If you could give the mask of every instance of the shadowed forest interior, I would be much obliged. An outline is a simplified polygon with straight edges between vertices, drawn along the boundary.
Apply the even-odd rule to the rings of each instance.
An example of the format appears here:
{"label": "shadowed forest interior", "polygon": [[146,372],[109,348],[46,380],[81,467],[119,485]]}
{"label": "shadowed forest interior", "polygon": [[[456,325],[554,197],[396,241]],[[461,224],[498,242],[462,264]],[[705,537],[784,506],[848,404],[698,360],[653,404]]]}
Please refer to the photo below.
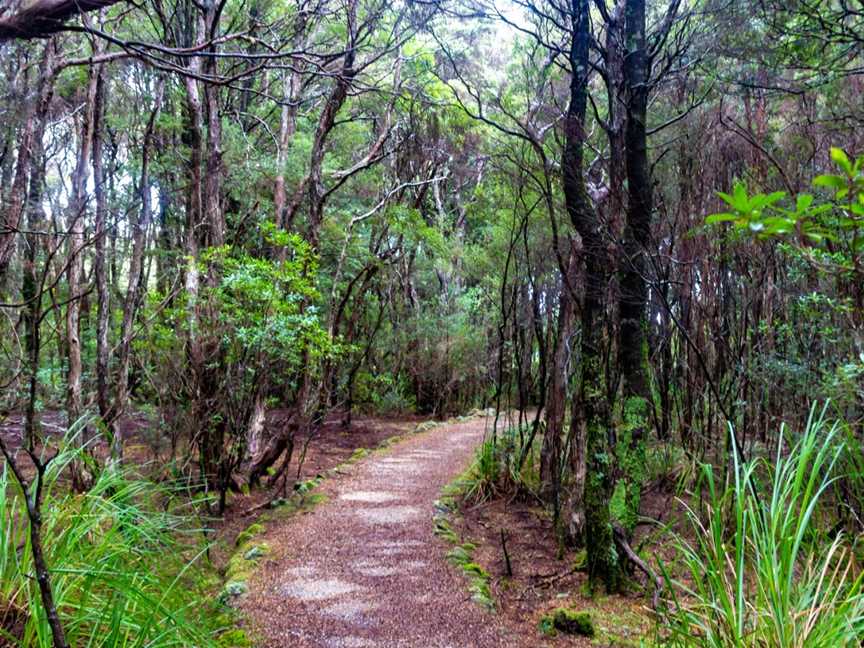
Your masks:
{"label": "shadowed forest interior", "polygon": [[864,121],[864,3],[855,0],[0,0],[0,647],[335,646],[387,647],[684,646],[806,648],[861,645],[864,635]]}

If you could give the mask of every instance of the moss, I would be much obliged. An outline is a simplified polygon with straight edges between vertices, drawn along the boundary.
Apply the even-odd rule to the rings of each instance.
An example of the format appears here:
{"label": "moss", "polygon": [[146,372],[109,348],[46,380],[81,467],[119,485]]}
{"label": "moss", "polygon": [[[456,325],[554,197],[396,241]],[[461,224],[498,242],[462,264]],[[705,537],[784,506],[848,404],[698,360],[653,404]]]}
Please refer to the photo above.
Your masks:
{"label": "moss", "polygon": [[425,432],[433,429],[439,426],[439,423],[435,421],[426,421],[419,424],[415,427],[414,432],[419,433]]}
{"label": "moss", "polygon": [[262,534],[266,529],[261,523],[253,523],[238,535],[235,541],[235,546],[240,547],[247,543],[256,536]]}
{"label": "moss", "polygon": [[244,630],[237,628],[233,628],[222,633],[217,637],[216,646],[219,648],[250,648],[254,645]]}
{"label": "moss", "polygon": [[345,463],[352,464],[372,454],[370,450],[361,447],[354,450],[350,456]]}
{"label": "moss", "polygon": [[324,479],[325,478],[320,475],[304,481],[296,482],[294,485],[294,491],[299,494],[302,495],[311,491],[319,486]]}
{"label": "moss", "polygon": [[219,601],[224,604],[229,604],[231,600],[240,596],[248,592],[248,586],[246,582],[242,580],[232,580],[227,582],[219,596]]}
{"label": "moss", "polygon": [[581,548],[575,555],[573,561],[573,569],[576,571],[585,571],[587,564],[587,555],[585,550]]}
{"label": "moss", "polygon": [[473,555],[478,546],[471,542],[461,543],[458,535],[451,525],[448,516],[456,509],[462,482],[458,479],[445,487],[446,495],[436,502],[436,508],[439,512],[434,517],[434,533],[449,543],[455,545],[447,554],[447,560],[459,568],[468,580],[468,588],[473,601],[490,611],[494,611],[495,605],[490,586],[491,576],[484,568],[473,560]]}
{"label": "moss", "polygon": [[542,617],[539,624],[540,631],[547,636],[555,636],[559,632],[566,634],[590,637],[595,637],[595,629],[590,612],[578,611],[562,607],[556,609]]}
{"label": "moss", "polygon": [[269,552],[269,547],[265,542],[257,545],[254,545],[243,553],[243,559],[247,561],[254,561],[261,557],[266,556]]}
{"label": "moss", "polygon": [[641,613],[633,609],[616,609],[594,610],[592,616],[597,634],[602,637],[604,644],[635,648],[651,644],[646,642],[645,638],[649,633],[652,626],[651,621]]}
{"label": "moss", "polygon": [[625,401],[623,407],[623,420],[619,430],[616,446],[616,458],[623,477],[619,483],[622,492],[616,492],[617,500],[612,514],[626,529],[632,530],[637,523],[640,503],[642,486],[647,478],[647,455],[644,441],[634,441],[633,435],[638,429],[643,431],[648,428],[649,403],[647,399],[637,396],[630,396]]}
{"label": "moss", "polygon": [[478,564],[474,562],[469,562],[462,565],[462,570],[468,574],[472,575],[477,576],[484,579],[489,579],[489,574]]}
{"label": "moss", "polygon": [[458,536],[450,524],[446,517],[438,515],[434,519],[434,525],[433,530],[435,534],[450,543],[457,544],[459,540]]}
{"label": "moss", "polygon": [[447,557],[448,561],[456,565],[463,565],[471,561],[471,553],[461,546],[457,546],[447,553]]}
{"label": "moss", "polygon": [[620,590],[622,578],[621,568],[614,542],[610,507],[614,486],[614,459],[608,441],[608,409],[602,391],[597,391],[597,385],[602,375],[598,358],[585,359],[583,378],[586,382],[586,435],[587,473],[585,493],[585,532],[588,576],[592,586],[602,582],[610,593]]}

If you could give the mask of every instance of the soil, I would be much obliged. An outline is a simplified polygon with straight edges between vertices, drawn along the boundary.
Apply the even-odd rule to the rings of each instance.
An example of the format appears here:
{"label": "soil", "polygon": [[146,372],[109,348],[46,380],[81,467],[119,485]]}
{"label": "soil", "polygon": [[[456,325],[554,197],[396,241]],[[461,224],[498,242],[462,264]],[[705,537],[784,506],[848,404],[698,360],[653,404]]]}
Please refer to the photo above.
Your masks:
{"label": "soil", "polygon": [[[492,591],[501,614],[521,624],[526,632],[533,631],[533,641],[521,645],[535,648],[573,646],[639,646],[641,639],[649,637],[652,629],[649,593],[637,587],[625,595],[607,596],[600,593],[591,595],[588,588],[587,576],[583,570],[584,552],[567,551],[559,557],[551,517],[546,509],[534,502],[508,499],[496,499],[463,509],[461,517],[454,526],[463,539],[477,546],[477,550],[472,558],[492,576]],[[539,632],[541,617],[559,607],[589,612],[596,632],[594,639],[560,633],[554,637],[547,637]],[[502,529],[512,572],[508,574],[501,533]]]}
{"label": "soil", "polygon": [[[489,573],[497,611],[492,614],[471,601],[467,580],[444,559],[451,546],[434,535],[432,517],[443,487],[467,468],[490,423],[482,418],[412,434],[421,418],[383,419],[357,416],[350,427],[343,427],[337,414],[312,439],[299,439],[288,473],[290,484],[329,472],[329,476],[316,491],[327,499],[321,505],[289,518],[267,516],[266,529],[260,539],[270,550],[248,582],[249,592],[236,602],[245,615],[249,633],[262,647],[513,648],[576,646],[636,646],[651,633],[650,591],[636,587],[626,596],[590,596],[580,564],[585,557],[572,551],[559,557],[549,514],[538,502],[522,499],[499,499],[465,507],[450,520],[462,542],[470,542],[478,547],[471,558]],[[232,495],[224,519],[212,521],[216,540],[212,557],[217,566],[228,563],[237,535],[259,517],[251,512],[275,494],[263,488],[246,495]],[[559,606],[590,612],[597,634],[593,639],[563,635],[548,638],[539,632],[540,617]],[[143,463],[155,450],[147,448],[148,428],[145,416],[123,422],[122,431],[136,463]],[[657,486],[643,500],[643,515],[665,522],[673,507],[673,495]],[[662,554],[665,548],[652,525],[638,527],[634,546],[646,545]],[[359,448],[376,448],[398,435],[401,440],[346,468],[344,462]],[[14,445],[21,432],[14,418],[0,430]],[[61,415],[46,414],[47,430],[62,429]],[[512,571],[508,575],[504,544]]]}

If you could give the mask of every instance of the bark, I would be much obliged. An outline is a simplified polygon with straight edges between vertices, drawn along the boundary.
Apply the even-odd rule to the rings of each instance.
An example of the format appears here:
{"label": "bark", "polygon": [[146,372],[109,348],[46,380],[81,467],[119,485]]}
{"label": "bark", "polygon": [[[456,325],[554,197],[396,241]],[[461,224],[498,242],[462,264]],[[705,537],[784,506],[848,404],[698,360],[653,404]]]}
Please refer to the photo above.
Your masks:
{"label": "bark", "polygon": [[0,40],[41,38],[66,29],[66,21],[79,14],[96,10],[113,5],[121,0],[35,0],[31,2],[26,2],[14,12],[0,18]]}
{"label": "bark", "polygon": [[[207,155],[204,194],[204,217],[209,236],[209,245],[217,247],[225,243],[226,224],[222,201],[221,184],[223,170],[222,155],[222,135],[221,112],[219,104],[219,86],[212,84],[205,84],[204,91],[207,119]],[[205,59],[205,73],[215,76],[217,72],[217,59],[211,56]],[[218,16],[214,15],[214,9],[208,10],[207,24],[211,34],[215,36],[216,26],[212,23],[218,20]]]}
{"label": "bark", "polygon": [[[546,426],[540,458],[541,493],[545,499],[554,503],[556,526],[560,519],[561,463],[563,454],[563,442],[567,397],[568,369],[571,352],[570,344],[574,329],[575,311],[571,291],[562,285],[559,305],[557,335],[551,370],[552,374],[547,404]],[[575,282],[578,258],[571,246],[568,265],[568,273],[571,283]]]}
{"label": "bark", "polygon": [[103,131],[105,112],[105,86],[104,69],[100,69],[98,73],[94,119],[92,161],[96,209],[94,223],[94,277],[97,296],[96,359],[97,404],[100,418],[104,424],[110,425],[111,413],[109,382],[109,355],[110,295],[106,263],[106,247],[108,207],[104,181],[103,150]]}
{"label": "bark", "polygon": [[606,26],[607,34],[605,43],[606,53],[605,69],[609,112],[607,127],[607,134],[609,142],[609,224],[616,241],[622,231],[625,218],[626,168],[626,151],[625,132],[627,120],[627,104],[624,74],[625,60],[625,10],[626,0],[618,0],[608,15]]}
{"label": "bark", "polygon": [[630,445],[627,451],[618,454],[623,456],[621,468],[627,491],[627,520],[620,521],[632,530],[638,516],[642,474],[644,470],[644,434],[648,423],[650,390],[647,372],[646,310],[648,295],[646,276],[649,270],[647,258],[652,212],[652,190],[648,157],[646,125],[648,92],[648,60],[645,32],[645,0],[628,0],[626,6],[625,29],[628,52],[624,62],[628,112],[625,133],[628,200],[621,269],[619,312],[620,316],[619,363],[623,383],[624,427],[625,436],[621,441]]}
{"label": "bark", "polygon": [[602,581],[610,592],[620,587],[621,574],[613,537],[609,506],[614,487],[614,480],[611,468],[611,406],[604,376],[604,344],[606,289],[609,280],[608,257],[600,220],[591,203],[585,185],[583,158],[589,65],[590,21],[588,0],[573,0],[571,17],[572,31],[569,58],[571,69],[570,98],[565,125],[565,138],[562,165],[565,205],[572,224],[581,237],[585,269],[585,290],[582,313],[581,377],[578,396],[586,446],[585,532],[589,580],[594,585]]}
{"label": "bark", "polygon": [[[68,425],[71,425],[82,416],[82,350],[80,337],[81,295],[83,288],[83,267],[84,225],[88,199],[88,190],[98,79],[96,68],[91,68],[86,91],[83,115],[80,132],[78,157],[72,180],[72,194],[67,215],[68,253],[67,282],[70,300],[66,309],[66,331],[67,375],[66,405]],[[77,462],[72,466],[74,487],[81,489],[87,486],[82,466]],[[87,443],[87,429],[81,431],[80,443]]]}
{"label": "bark", "polygon": [[[36,408],[38,385],[38,374],[41,345],[40,328],[42,313],[42,297],[44,288],[40,281],[37,265],[38,251],[43,245],[43,238],[36,233],[45,227],[46,219],[42,203],[45,179],[45,164],[43,144],[43,134],[53,93],[53,75],[46,74],[43,78],[34,130],[33,144],[30,155],[29,187],[26,212],[28,233],[24,236],[25,246],[22,273],[22,301],[27,304],[24,316],[25,338],[25,348],[28,364],[28,392],[25,419],[23,446],[32,451],[35,447],[39,430]],[[46,70],[51,69],[54,50],[53,39],[46,46],[46,58],[42,67]]]}
{"label": "bark", "polygon": [[[198,300],[200,279],[198,270],[199,230],[202,223],[202,174],[201,169],[203,158],[203,115],[198,81],[188,75],[185,79],[185,121],[182,140],[189,150],[189,157],[186,164],[187,178],[185,247],[186,262],[184,285],[187,300],[186,323],[186,353],[189,369],[189,388],[191,404],[190,426],[196,425],[201,415],[200,409],[199,384],[204,359],[198,328]],[[199,16],[196,23],[198,44],[204,41],[204,19]],[[194,56],[189,63],[190,74],[200,73],[200,60]]]}
{"label": "bark", "polygon": [[[2,290],[7,272],[14,253],[20,222],[25,210],[25,201],[32,148],[41,146],[41,142],[35,142],[34,131],[37,123],[34,105],[28,105],[26,109],[23,127],[19,136],[17,161],[14,166],[14,177],[11,185],[0,206],[0,290]],[[51,75],[49,53],[54,43],[49,43],[46,47],[41,68],[43,75]],[[11,144],[6,154],[10,162],[6,168],[10,173],[12,169],[12,161]],[[27,93],[27,84],[25,75],[24,86],[20,90],[25,97]]]}

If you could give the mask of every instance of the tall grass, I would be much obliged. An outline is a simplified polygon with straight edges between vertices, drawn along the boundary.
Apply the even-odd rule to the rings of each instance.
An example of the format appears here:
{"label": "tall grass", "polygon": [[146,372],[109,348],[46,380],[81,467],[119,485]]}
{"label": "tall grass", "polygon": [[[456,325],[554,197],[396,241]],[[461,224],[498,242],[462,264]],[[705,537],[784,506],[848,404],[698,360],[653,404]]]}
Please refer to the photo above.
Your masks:
{"label": "tall grass", "polygon": [[729,486],[721,490],[711,466],[703,467],[708,499],[703,516],[688,507],[688,515],[695,537],[693,541],[678,540],[686,575],[681,582],[669,583],[674,596],[665,619],[670,643],[677,646],[810,648],[860,645],[864,632],[864,591],[861,577],[844,536],[838,532],[831,538],[823,530],[820,505],[835,478],[835,468],[843,450],[836,425],[827,425],[823,412],[817,415],[814,410],[801,437],[785,452],[786,430],[782,430],[773,460],[757,459],[744,463],[734,460]]}
{"label": "tall grass", "polygon": [[[135,477],[128,471],[108,470],[101,472],[90,490],[83,494],[70,493],[60,478],[71,462],[82,459],[81,450],[67,446],[50,465],[44,478],[43,540],[56,603],[70,644],[77,647],[132,647],[215,646],[215,605],[206,604],[202,570],[196,566],[202,550],[194,528],[171,489]],[[0,643],[28,648],[47,648],[52,645],[51,634],[33,574],[27,518],[22,492],[6,466],[0,472]]]}

